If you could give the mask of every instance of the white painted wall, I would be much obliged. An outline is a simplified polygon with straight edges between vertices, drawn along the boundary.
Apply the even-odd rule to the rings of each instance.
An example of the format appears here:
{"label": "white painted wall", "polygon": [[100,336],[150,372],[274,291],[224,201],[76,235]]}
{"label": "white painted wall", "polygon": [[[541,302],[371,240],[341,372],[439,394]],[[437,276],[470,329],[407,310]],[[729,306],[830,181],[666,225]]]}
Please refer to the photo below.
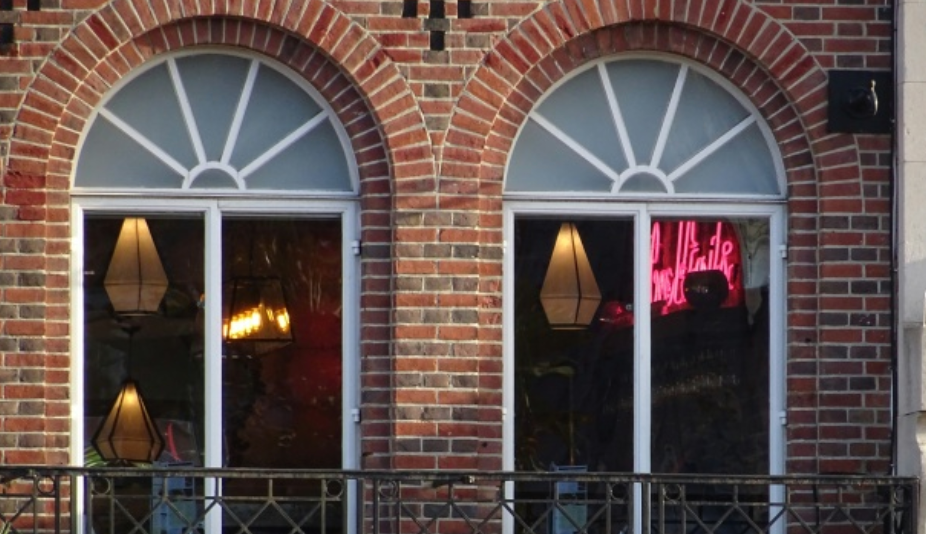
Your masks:
{"label": "white painted wall", "polygon": [[[897,26],[896,88],[897,100],[897,164],[899,284],[899,352],[898,459],[898,473],[926,478],[926,394],[924,390],[924,328],[926,304],[926,0],[897,0]],[[926,522],[918,521],[918,533],[926,534]],[[926,511],[921,500],[918,517],[926,517]]]}

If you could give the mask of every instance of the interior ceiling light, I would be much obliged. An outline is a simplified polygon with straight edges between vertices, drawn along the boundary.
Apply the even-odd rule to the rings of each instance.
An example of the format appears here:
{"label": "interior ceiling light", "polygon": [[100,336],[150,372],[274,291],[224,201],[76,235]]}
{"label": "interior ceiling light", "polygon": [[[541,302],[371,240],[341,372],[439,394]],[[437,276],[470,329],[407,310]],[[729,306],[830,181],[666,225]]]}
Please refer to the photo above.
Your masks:
{"label": "interior ceiling light", "polygon": [[[293,334],[291,326],[291,316],[286,301],[282,282],[280,276],[257,276],[253,275],[256,241],[257,237],[252,234],[248,256],[248,274],[244,276],[236,276],[226,283],[224,299],[227,304],[223,314],[222,334],[228,356],[250,356],[263,354],[293,342]],[[268,268],[272,272],[274,265],[270,257],[264,254]],[[256,231],[252,226],[252,232]]]}
{"label": "interior ceiling light", "polygon": [[601,300],[601,294],[577,229],[574,223],[563,223],[560,228],[544,280],[540,295],[541,303],[551,327],[555,329],[577,329],[587,327],[594,317]]}
{"label": "interior ceiling light", "polygon": [[125,218],[104,281],[104,287],[116,313],[120,315],[142,315],[156,313],[168,286],[168,279],[159,257],[150,231],[145,218]]}
{"label": "interior ceiling light", "polygon": [[241,340],[275,342],[284,341],[292,341],[289,312],[284,298],[282,284],[279,278],[271,277],[237,277],[231,281],[229,312],[223,322],[223,338],[227,341]]}
{"label": "interior ceiling light", "polygon": [[165,445],[165,441],[148,411],[137,383],[131,376],[132,338],[139,328],[135,325],[129,325],[125,329],[129,337],[129,347],[127,353],[127,376],[101,424],[90,442],[103,459],[110,462],[137,463],[153,463],[160,457]]}
{"label": "interior ceiling light", "polygon": [[135,381],[128,377],[124,382],[109,411],[93,438],[92,443],[104,460],[113,461],[150,463],[157,460],[164,448],[164,440],[147,410],[145,403]]}

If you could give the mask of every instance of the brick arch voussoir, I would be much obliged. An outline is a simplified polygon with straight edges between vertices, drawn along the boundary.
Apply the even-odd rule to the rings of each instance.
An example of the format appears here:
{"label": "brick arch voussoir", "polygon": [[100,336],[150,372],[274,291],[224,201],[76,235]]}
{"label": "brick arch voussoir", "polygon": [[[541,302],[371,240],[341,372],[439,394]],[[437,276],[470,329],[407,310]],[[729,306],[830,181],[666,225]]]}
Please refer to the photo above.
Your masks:
{"label": "brick arch voussoir", "polygon": [[[245,12],[243,3],[200,0],[190,3],[170,3],[170,7],[144,0],[115,0],[86,17],[62,41],[41,66],[25,96],[11,138],[7,172],[38,176],[55,175],[50,181],[60,182],[72,163],[78,139],[95,105],[120,78],[157,54],[186,47],[219,44],[246,48],[270,56],[302,73],[331,101],[352,139],[363,179],[366,160],[413,163],[419,168],[435,168],[432,154],[415,146],[428,137],[425,122],[411,87],[374,37],[324,0],[309,0],[286,12],[273,12],[273,0],[256,0]],[[368,148],[380,137],[381,153]],[[375,175],[392,174],[376,167]],[[31,113],[32,105],[46,113]],[[409,131],[421,131],[419,136],[409,135]]]}
{"label": "brick arch voussoir", "polygon": [[[750,98],[768,122],[778,140],[788,178],[817,161],[821,144],[829,150],[854,153],[843,158],[858,161],[857,147],[848,136],[832,137],[826,133],[824,118],[819,113],[826,101],[826,74],[807,49],[781,23],[743,0],[725,0],[718,6],[715,0],[693,0],[687,3],[661,3],[657,11],[628,8],[619,0],[592,3],[579,0],[559,0],[549,3],[516,26],[489,51],[484,62],[466,84],[448,126],[441,176],[460,177],[477,173],[483,181],[500,181],[516,132],[540,97],[564,76],[591,60],[624,51],[660,51],[688,57],[732,79]],[[480,146],[487,147],[476,162],[473,158]],[[482,186],[485,191],[500,191],[500,187]]]}

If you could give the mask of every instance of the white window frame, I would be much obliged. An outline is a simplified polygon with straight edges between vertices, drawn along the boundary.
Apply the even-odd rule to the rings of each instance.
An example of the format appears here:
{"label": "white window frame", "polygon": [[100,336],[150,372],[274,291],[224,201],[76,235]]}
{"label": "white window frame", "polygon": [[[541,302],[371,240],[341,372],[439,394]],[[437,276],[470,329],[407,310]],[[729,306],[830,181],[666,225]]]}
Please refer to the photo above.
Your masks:
{"label": "white window frame", "polygon": [[652,219],[665,217],[718,218],[764,218],[769,220],[770,257],[769,286],[769,475],[785,474],[785,379],[786,347],[785,316],[786,286],[784,276],[785,257],[777,252],[785,246],[785,208],[780,203],[724,203],[702,202],[668,203],[507,201],[504,208],[504,236],[506,252],[503,263],[503,469],[510,471],[515,469],[515,308],[514,222],[516,217],[539,216],[570,218],[614,218],[634,221],[634,307],[635,311],[634,340],[634,472],[651,473],[650,427],[651,385],[650,346],[651,333],[650,314],[651,274],[648,262],[641,260],[650,257],[650,228]]}
{"label": "white window frame", "polygon": [[[205,227],[204,267],[206,295],[219,295],[205,301],[204,361],[205,369],[205,421],[204,468],[222,468],[221,420],[222,416],[222,302],[221,249],[223,216],[257,216],[261,217],[290,216],[297,219],[338,218],[342,231],[342,370],[341,433],[342,445],[341,470],[357,470],[360,466],[359,425],[354,416],[360,406],[360,329],[359,324],[360,262],[355,250],[360,238],[359,208],[356,201],[321,200],[237,199],[118,198],[94,196],[72,198],[71,221],[72,228],[70,277],[71,375],[71,465],[83,465],[86,430],[84,426],[84,278],[84,217],[88,214],[128,215],[135,214],[201,216]],[[220,512],[207,515],[207,532],[219,532],[221,521]],[[347,498],[347,521],[354,524],[356,513],[354,498]],[[206,495],[214,495],[216,490],[214,485],[206,487]],[[75,500],[77,506],[82,507],[82,499]],[[345,491],[345,495],[353,495],[353,491]]]}

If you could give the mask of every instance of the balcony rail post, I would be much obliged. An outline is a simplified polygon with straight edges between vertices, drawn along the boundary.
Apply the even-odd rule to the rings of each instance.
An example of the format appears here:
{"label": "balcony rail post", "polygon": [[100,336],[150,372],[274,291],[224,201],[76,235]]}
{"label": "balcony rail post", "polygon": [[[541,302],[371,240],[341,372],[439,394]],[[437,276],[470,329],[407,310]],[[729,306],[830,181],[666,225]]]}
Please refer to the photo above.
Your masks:
{"label": "balcony rail post", "polygon": [[61,532],[61,482],[61,475],[55,474],[53,477],[54,507],[54,532],[57,534]]}
{"label": "balcony rail post", "polygon": [[70,474],[68,477],[70,491],[68,496],[69,510],[68,518],[69,520],[69,532],[79,534],[83,532],[82,530],[78,530],[80,522],[79,519],[79,515],[76,511],[78,510],[78,497],[83,494],[78,489],[78,476],[74,474]]}
{"label": "balcony rail post", "polygon": [[[640,491],[642,504],[641,509],[641,519],[639,526],[642,534],[650,534],[651,528],[651,512],[652,508],[651,495],[652,488],[648,481],[642,481],[638,487]],[[637,523],[635,520],[635,515],[632,511],[630,515],[632,521],[631,524],[631,529],[637,529]],[[633,497],[630,501],[629,505],[632,509],[636,507],[636,503],[637,499]]]}
{"label": "balcony rail post", "polygon": [[373,523],[372,530],[373,534],[379,534],[379,524],[380,520],[379,513],[379,506],[380,480],[374,478],[372,485],[372,519]]}

